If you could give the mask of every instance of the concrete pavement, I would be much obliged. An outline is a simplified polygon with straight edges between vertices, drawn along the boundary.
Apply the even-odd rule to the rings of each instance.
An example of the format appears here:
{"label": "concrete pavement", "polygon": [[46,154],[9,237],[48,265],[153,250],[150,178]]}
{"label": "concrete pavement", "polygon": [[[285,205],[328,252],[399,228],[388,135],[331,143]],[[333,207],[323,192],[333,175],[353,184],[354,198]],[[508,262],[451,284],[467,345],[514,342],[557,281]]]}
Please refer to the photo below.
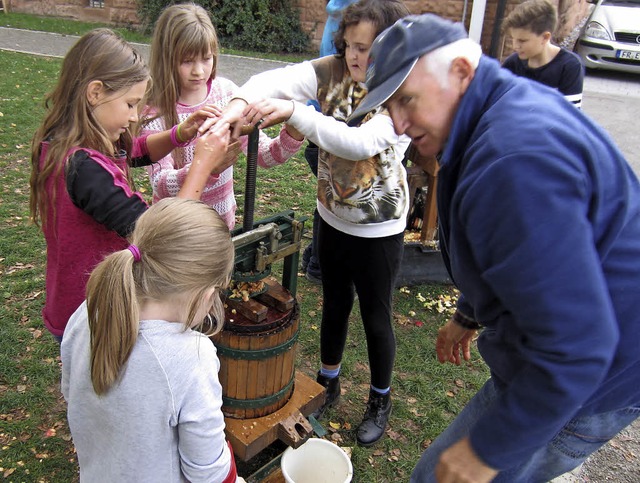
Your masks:
{"label": "concrete pavement", "polygon": [[[6,50],[45,56],[62,58],[79,37],[59,34],[0,27],[0,50]],[[219,59],[218,68],[219,75],[228,78],[240,86],[255,73],[287,65],[283,62],[222,54]],[[148,44],[131,43],[142,56],[148,59],[149,53],[149,48]]]}

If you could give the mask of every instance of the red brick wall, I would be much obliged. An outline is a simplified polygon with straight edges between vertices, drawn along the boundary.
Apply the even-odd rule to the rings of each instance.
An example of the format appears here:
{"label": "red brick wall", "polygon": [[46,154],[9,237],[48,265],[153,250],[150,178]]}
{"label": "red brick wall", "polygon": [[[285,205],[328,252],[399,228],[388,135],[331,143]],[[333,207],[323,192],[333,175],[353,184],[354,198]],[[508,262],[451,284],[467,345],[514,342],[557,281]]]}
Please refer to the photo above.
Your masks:
{"label": "red brick wall", "polygon": [[[89,0],[8,0],[12,11],[70,18],[79,20],[103,22],[118,24],[137,24],[136,9],[136,0],[105,0],[103,8],[89,8]],[[290,0],[299,9],[302,28],[310,34],[312,51],[318,50],[326,17],[326,0]],[[589,5],[586,0],[552,0],[557,5],[559,13],[559,27],[555,36],[557,43],[563,40],[588,12]],[[453,20],[461,21],[465,0],[404,0],[411,13],[434,13]],[[482,33],[481,42],[484,52],[489,51],[498,0],[487,0]],[[499,41],[498,54],[508,55],[512,50],[509,42],[502,38]],[[465,24],[468,30],[474,0],[468,0]],[[506,16],[521,0],[508,0],[505,12]]]}

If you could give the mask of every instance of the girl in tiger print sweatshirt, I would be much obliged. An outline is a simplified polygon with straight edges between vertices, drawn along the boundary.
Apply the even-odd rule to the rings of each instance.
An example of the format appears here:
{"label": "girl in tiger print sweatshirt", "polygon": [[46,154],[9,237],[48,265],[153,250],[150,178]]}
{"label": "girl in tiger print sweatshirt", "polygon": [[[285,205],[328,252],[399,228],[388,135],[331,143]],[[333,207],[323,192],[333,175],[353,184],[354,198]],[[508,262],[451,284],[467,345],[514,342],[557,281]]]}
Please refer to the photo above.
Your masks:
{"label": "girl in tiger print sweatshirt", "polygon": [[[285,120],[319,147],[317,206],[321,219],[318,240],[323,289],[323,310],[321,330],[321,367],[317,380],[327,388],[325,404],[314,416],[320,417],[326,408],[334,404],[340,396],[339,372],[347,335],[348,319],[354,300],[354,288],[357,293],[366,336],[371,375],[369,401],[363,419],[356,432],[358,443],[365,446],[375,443],[384,433],[391,407],[389,394],[395,353],[395,340],[392,325],[392,294],[402,258],[403,240],[409,197],[406,173],[402,160],[410,141],[408,137],[396,135],[389,113],[382,109],[370,113],[356,126],[348,126],[345,122],[366,94],[365,79],[369,50],[377,34],[408,13],[401,1],[362,0],[346,9],[335,39],[338,54],[262,73],[251,78],[240,90],[222,118],[234,122],[245,116],[245,122],[255,123],[262,118],[265,126]],[[321,113],[306,104],[310,100],[318,101]]]}

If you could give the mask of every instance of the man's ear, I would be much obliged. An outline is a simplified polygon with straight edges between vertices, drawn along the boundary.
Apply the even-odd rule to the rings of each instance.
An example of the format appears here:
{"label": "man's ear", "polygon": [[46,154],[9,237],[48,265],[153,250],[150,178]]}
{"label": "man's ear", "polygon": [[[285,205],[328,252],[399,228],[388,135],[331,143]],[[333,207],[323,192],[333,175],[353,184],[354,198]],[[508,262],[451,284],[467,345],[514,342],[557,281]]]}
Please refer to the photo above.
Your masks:
{"label": "man's ear", "polygon": [[94,80],[89,83],[87,87],[87,91],[86,93],[88,101],[90,105],[95,107],[98,103],[102,95],[104,88],[102,81],[98,80]]}
{"label": "man's ear", "polygon": [[547,31],[543,33],[542,36],[543,41],[545,44],[550,42],[551,41],[552,33],[548,31]]}
{"label": "man's ear", "polygon": [[464,94],[466,91],[475,74],[475,69],[467,58],[463,57],[456,57],[451,64],[450,73],[457,82],[456,83],[459,87],[460,95]]}

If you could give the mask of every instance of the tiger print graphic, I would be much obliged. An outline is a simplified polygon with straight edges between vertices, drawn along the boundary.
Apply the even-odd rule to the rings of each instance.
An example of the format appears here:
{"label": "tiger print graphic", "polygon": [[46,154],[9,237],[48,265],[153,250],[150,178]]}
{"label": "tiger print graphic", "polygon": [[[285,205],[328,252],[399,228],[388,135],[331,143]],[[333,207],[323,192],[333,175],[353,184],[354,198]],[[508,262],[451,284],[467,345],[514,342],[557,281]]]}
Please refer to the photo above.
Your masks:
{"label": "tiger print graphic", "polygon": [[[318,161],[318,201],[339,218],[350,223],[363,224],[379,223],[400,218],[405,213],[406,203],[406,172],[391,147],[384,151],[367,159],[355,161],[341,158],[320,149]],[[333,71],[326,71],[316,68],[318,76],[318,97],[322,112],[344,122],[358,105],[366,94],[366,88],[351,79],[346,68],[340,71],[333,62]],[[365,123],[382,109],[381,108],[369,114],[361,121]]]}

